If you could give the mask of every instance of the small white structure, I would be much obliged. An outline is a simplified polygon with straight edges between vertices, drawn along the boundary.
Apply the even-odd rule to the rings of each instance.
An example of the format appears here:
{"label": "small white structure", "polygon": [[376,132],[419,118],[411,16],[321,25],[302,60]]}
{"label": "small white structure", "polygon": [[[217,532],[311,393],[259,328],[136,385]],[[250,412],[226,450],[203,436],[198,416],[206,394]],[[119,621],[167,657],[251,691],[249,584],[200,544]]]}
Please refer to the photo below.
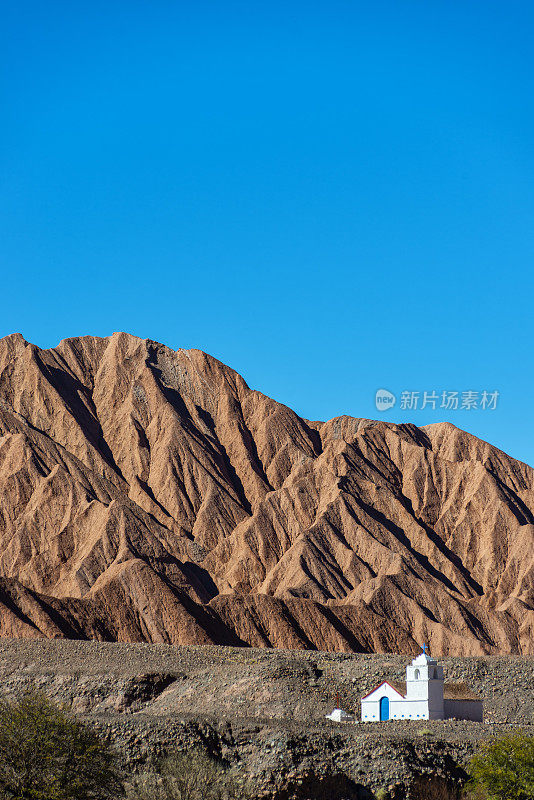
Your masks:
{"label": "small white structure", "polygon": [[329,715],[326,715],[326,719],[336,722],[353,722],[355,721],[353,716],[347,712],[339,708],[335,708]]}
{"label": "small white structure", "polygon": [[423,652],[406,667],[406,684],[384,681],[361,700],[361,722],[382,721],[400,719],[430,720],[452,718],[483,722],[483,702],[464,684],[444,684],[443,667],[438,665],[436,659],[429,656],[425,647]]}

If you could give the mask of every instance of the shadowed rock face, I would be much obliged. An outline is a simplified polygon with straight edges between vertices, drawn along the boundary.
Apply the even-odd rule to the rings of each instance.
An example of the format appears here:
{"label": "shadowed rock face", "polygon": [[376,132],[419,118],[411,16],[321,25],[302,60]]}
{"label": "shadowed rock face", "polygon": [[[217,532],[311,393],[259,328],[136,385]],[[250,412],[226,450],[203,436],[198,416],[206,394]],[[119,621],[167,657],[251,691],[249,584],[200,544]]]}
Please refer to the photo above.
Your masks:
{"label": "shadowed rock face", "polygon": [[344,417],[312,423],[249,387],[237,373],[200,351],[175,350],[125,334],[67,339],[53,350],[40,350],[17,334],[0,339],[0,633],[1,637],[58,637],[201,644],[207,643],[335,650],[411,652],[424,640],[435,654],[534,653],[534,470],[448,423],[421,428]]}

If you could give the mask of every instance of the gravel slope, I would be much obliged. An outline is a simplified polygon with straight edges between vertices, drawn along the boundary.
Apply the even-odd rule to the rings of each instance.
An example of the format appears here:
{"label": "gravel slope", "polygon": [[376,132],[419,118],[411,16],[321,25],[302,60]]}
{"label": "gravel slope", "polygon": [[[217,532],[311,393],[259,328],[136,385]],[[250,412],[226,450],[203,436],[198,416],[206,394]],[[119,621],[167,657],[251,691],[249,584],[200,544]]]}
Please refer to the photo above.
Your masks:
{"label": "gravel slope", "polygon": [[327,798],[372,798],[378,788],[386,788],[394,800],[424,797],[433,781],[455,787],[466,777],[461,766],[479,742],[494,733],[520,726],[534,732],[534,657],[473,657],[443,659],[447,679],[466,682],[485,699],[485,724],[455,721],[414,723],[397,721],[384,724],[333,724],[323,717],[334,706],[337,692],[344,708],[357,710],[360,696],[384,678],[402,679],[407,657],[394,655],[363,655],[216,647],[179,647],[159,645],[52,640],[1,640],[0,645],[0,673],[3,696],[13,696],[30,687],[38,687],[95,725],[116,744],[129,773],[150,770],[161,754],[176,748],[205,747],[228,761],[240,778],[252,782],[256,797],[274,800],[315,797],[319,784]]}

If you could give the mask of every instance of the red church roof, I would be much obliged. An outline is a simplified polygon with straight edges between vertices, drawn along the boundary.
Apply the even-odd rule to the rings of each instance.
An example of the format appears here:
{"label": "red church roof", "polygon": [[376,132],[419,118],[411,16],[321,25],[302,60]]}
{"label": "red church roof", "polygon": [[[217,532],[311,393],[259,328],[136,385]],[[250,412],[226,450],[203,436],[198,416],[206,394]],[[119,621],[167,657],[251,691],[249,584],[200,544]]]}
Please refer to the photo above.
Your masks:
{"label": "red church roof", "polygon": [[383,685],[387,685],[402,696],[405,700],[406,688],[406,684],[404,683],[389,681],[384,681],[375,687],[366,695],[361,698],[361,700],[364,700],[370,696],[374,692]]}

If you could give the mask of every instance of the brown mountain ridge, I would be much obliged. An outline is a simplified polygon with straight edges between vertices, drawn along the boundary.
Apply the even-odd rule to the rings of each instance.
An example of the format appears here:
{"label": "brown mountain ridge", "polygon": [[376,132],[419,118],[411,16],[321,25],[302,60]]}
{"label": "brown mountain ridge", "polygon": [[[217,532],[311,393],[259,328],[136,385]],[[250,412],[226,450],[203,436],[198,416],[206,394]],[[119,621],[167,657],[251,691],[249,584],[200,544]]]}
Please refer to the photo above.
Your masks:
{"label": "brown mountain ridge", "polygon": [[411,652],[424,640],[435,654],[534,653],[534,469],[447,423],[420,428],[342,416],[323,423],[304,420],[289,408],[251,389],[236,372],[199,350],[172,350],[155,342],[120,333],[107,338],[87,336],[64,340],[55,349],[41,350],[17,334],[0,339],[0,637],[58,637],[185,644],[222,644],[371,652]]}

